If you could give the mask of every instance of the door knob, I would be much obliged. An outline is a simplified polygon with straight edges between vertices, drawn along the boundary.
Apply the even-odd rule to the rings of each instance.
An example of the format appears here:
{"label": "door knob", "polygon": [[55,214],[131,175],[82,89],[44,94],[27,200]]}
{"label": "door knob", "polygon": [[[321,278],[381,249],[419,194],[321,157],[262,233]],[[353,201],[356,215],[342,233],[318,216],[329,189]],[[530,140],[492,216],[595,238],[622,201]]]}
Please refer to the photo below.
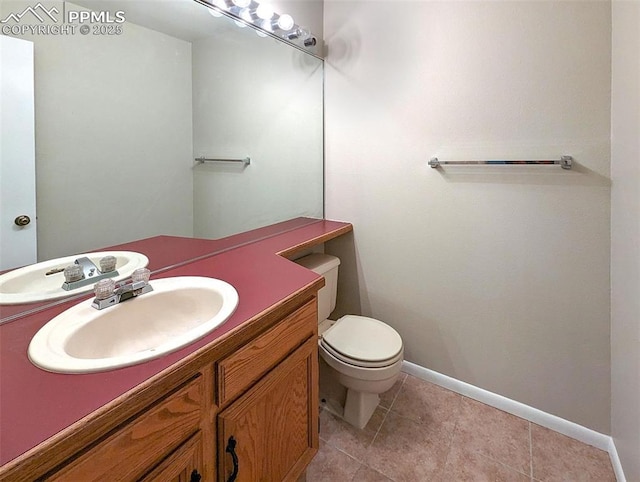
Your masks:
{"label": "door knob", "polygon": [[26,215],[21,215],[17,217],[16,217],[14,221],[14,223],[18,226],[22,227],[28,225],[30,222],[30,217]]}

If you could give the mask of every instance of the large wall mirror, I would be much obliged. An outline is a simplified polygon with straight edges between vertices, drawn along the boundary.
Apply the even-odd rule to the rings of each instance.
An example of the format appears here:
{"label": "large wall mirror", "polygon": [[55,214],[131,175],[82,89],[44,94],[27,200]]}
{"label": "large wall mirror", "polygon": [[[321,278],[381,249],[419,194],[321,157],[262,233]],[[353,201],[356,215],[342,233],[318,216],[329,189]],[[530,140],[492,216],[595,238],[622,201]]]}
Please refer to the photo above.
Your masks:
{"label": "large wall mirror", "polygon": [[[229,18],[210,15],[209,9],[193,0],[138,1],[80,0],[73,2],[41,2],[47,8],[123,12],[126,18],[119,33],[104,30],[62,35],[9,32],[34,44],[35,72],[35,129],[38,262],[158,235],[169,235],[215,239],[299,216],[323,217],[323,60],[272,38],[258,36],[253,29],[237,27]],[[34,2],[1,0],[0,18],[35,6]],[[250,159],[250,165],[239,162],[197,162],[198,157],[210,159]]]}

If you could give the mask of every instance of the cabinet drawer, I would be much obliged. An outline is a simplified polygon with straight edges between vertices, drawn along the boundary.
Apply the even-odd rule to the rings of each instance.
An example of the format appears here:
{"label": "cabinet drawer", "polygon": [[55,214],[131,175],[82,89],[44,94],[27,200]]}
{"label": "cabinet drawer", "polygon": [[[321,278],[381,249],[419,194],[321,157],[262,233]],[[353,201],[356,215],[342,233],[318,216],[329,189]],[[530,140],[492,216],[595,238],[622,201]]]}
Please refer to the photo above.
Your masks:
{"label": "cabinet drawer", "polygon": [[203,396],[202,377],[199,376],[149,409],[122,428],[117,430],[95,446],[82,454],[59,471],[46,480],[79,482],[80,481],[128,480],[137,479],[198,430],[200,421]]}
{"label": "cabinet drawer", "polygon": [[276,325],[231,355],[218,362],[217,367],[218,391],[218,404],[223,405],[237,396],[275,366],[311,336],[317,333],[317,304],[315,296],[312,300],[285,318]]}

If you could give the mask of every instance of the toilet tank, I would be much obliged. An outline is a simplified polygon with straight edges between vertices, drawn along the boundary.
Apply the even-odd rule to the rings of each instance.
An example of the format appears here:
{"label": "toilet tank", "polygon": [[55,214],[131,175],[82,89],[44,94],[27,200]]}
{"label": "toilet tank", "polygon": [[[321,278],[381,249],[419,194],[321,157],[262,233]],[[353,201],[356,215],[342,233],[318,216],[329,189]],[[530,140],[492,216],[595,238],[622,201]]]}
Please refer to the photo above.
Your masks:
{"label": "toilet tank", "polygon": [[337,289],[338,267],[340,263],[340,259],[332,255],[314,253],[295,260],[295,262],[311,270],[325,278],[325,285],[318,293],[318,321],[319,323],[328,318],[331,312],[335,309],[336,301]]}

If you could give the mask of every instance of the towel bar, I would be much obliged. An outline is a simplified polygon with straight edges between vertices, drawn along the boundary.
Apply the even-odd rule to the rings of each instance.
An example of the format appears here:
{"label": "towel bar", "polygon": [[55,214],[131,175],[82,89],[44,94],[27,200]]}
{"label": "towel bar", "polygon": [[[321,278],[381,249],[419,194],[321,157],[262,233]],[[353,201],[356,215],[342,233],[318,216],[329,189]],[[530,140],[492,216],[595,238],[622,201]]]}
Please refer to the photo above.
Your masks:
{"label": "towel bar", "polygon": [[443,165],[559,165],[564,169],[571,169],[573,160],[572,156],[563,156],[558,160],[440,160],[436,157],[431,158],[428,163],[432,168],[437,168]]}

